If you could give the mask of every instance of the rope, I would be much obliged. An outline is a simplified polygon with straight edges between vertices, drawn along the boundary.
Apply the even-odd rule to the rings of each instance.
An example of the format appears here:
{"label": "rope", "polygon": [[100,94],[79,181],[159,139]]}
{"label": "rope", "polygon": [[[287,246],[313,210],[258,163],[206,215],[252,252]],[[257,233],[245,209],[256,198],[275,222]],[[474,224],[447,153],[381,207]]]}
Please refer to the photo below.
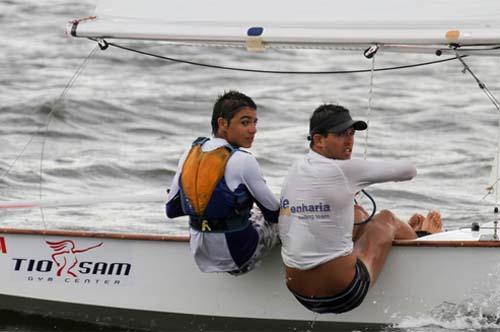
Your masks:
{"label": "rope", "polygon": [[[494,214],[498,217],[499,196],[498,183],[500,180],[500,132],[497,132],[497,143],[495,160],[496,172],[496,181],[491,185],[494,189],[495,195],[495,205]],[[500,128],[500,117],[499,115],[498,124],[498,128]]]}
{"label": "rope", "polygon": [[[463,72],[469,72],[480,88],[486,95],[498,111],[500,111],[500,104],[493,94],[490,91],[484,82],[482,82],[479,78],[462,58],[464,57],[459,54],[456,48],[454,49],[457,59],[461,62],[464,67]],[[495,192],[495,212],[498,208],[499,198],[498,183],[500,180],[500,167],[499,163],[500,161],[498,156],[500,156],[500,134],[499,132],[498,140],[499,144],[497,145],[496,152],[495,164],[497,172],[496,176],[496,180],[489,188],[488,193],[479,200],[482,201],[492,193],[492,191]],[[498,126],[500,127],[500,117]]]}
{"label": "rope", "polygon": [[465,62],[462,58],[466,56],[460,56],[457,50],[455,48],[456,59],[457,59],[461,62],[464,67],[464,73],[465,71],[469,72],[474,79],[477,83],[479,87],[486,95],[493,104],[498,111],[500,111],[500,104],[498,101],[483,82],[479,79],[471,69]]}
{"label": "rope", "polygon": [[[367,158],[369,129],[370,127],[370,118],[372,106],[373,88],[373,82],[375,67],[375,57],[378,47],[373,50],[375,51],[368,56],[371,58],[371,70],[369,88],[368,94],[368,98],[367,121],[366,119],[367,124],[367,128],[365,132],[364,160],[368,159]],[[377,210],[375,201],[365,190],[361,190],[357,195],[361,199],[363,194],[368,197],[372,203],[372,208],[373,206],[372,212],[367,219],[357,223],[354,223],[355,226],[365,224],[369,222],[373,217]]]}
{"label": "rope", "polygon": [[[454,57],[440,60],[425,62],[415,64],[371,69],[336,71],[285,71],[267,70],[222,66],[196,62],[192,61],[169,57],[147,52],[113,43],[105,42],[107,45],[132,52],[165,60],[180,63],[216,69],[236,71],[247,72],[271,74],[281,74],[304,75],[317,75],[342,74],[363,73],[375,71],[385,71],[405,69],[441,63],[458,59]],[[92,38],[88,38],[97,42],[101,42],[103,41]],[[461,57],[467,57],[465,55]]]}
{"label": "rope", "polygon": [[[40,176],[39,191],[39,199],[42,200],[43,192],[43,164],[46,140],[49,126],[52,120],[54,111],[56,106],[58,102],[62,101],[78,77],[83,71],[87,64],[90,58],[94,55],[98,48],[97,44],[94,48],[84,60],[67,84],[49,112],[42,141],[42,146],[40,155],[39,172]],[[44,217],[43,207],[40,205],[40,211],[44,228],[47,229],[47,226]],[[32,136],[28,144],[32,141],[33,137]],[[41,130],[39,130],[34,135],[35,135]]]}
{"label": "rope", "polygon": [[[376,202],[375,201],[372,197],[372,196],[367,193],[363,188],[361,191],[361,192],[370,199],[371,203],[372,203],[373,209],[370,215],[364,220],[357,223],[355,221],[354,226],[357,226],[365,224],[371,221],[375,214],[377,210]],[[357,202],[355,198],[355,202],[357,205]]]}
{"label": "rope", "polygon": [[41,128],[42,127],[40,127],[35,134],[31,135],[30,139],[28,141],[24,146],[21,151],[11,163],[8,167],[6,171],[0,176],[0,180],[2,180],[9,174],[13,167],[17,162],[20,157],[22,156],[29,145],[33,140],[36,135],[40,132]]}
{"label": "rope", "polygon": [[[84,60],[79,67],[67,84],[49,112],[42,141],[42,146],[40,155],[39,172],[40,176],[39,191],[39,199],[42,200],[43,192],[43,164],[45,149],[45,145],[49,126],[52,120],[55,107],[58,102],[62,101],[78,77],[83,71],[87,64],[90,58],[95,54],[98,49],[98,45],[96,45],[89,54]],[[40,210],[43,224],[45,229],[47,229],[44,217],[43,207],[40,205]]]}
{"label": "rope", "polygon": [[371,64],[371,71],[369,87],[368,98],[367,121],[367,127],[365,135],[364,159],[365,160],[367,159],[368,141],[369,132],[370,126],[370,118],[372,106],[373,88],[373,82],[375,67],[375,54],[373,54]]}
{"label": "rope", "polygon": [[[49,123],[50,123],[50,119],[54,110],[54,105],[48,115],[49,118],[47,122],[44,126],[40,126],[35,133],[31,135],[31,136],[27,142],[23,147],[20,153],[18,153],[13,161],[9,165],[6,171],[0,176],[0,180],[3,180],[10,172],[19,159],[24,153],[35,137],[40,134],[42,128],[45,128],[45,135],[47,131]],[[97,50],[97,48],[94,48],[84,62],[77,71],[72,77],[64,89],[61,94],[56,100],[55,105],[59,101],[63,99],[69,90],[76,80],[76,79],[81,73],[83,69],[83,66],[88,60]],[[42,160],[43,158],[43,152],[42,154]],[[44,138],[43,145],[45,142]]]}
{"label": "rope", "polygon": [[[496,161],[496,178],[497,178],[494,185],[495,189],[495,206],[498,207],[499,200],[499,196],[498,183],[500,180],[500,167],[499,163],[500,155],[500,135],[499,133],[499,138],[497,146],[497,155],[495,159]],[[499,120],[499,128],[500,126],[500,118]]]}

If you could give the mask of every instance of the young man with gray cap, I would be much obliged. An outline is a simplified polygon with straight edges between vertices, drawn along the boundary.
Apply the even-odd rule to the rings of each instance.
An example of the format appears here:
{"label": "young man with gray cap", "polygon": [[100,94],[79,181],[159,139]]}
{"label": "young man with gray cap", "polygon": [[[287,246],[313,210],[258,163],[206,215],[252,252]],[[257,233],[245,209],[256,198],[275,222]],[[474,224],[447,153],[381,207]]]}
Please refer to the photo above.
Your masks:
{"label": "young man with gray cap", "polygon": [[348,110],[341,106],[328,104],[317,107],[310,120],[310,152],[290,167],[282,189],[279,227],[282,244],[282,257],[285,265],[286,281],[288,287],[300,303],[310,310],[320,313],[342,313],[353,309],[361,304],[370,286],[374,284],[385,262],[394,239],[416,239],[416,229],[433,232],[441,230],[440,213],[432,212],[426,217],[416,214],[411,219],[412,226],[397,219],[391,211],[383,210],[374,216],[369,222],[355,228],[353,224],[369,217],[365,211],[354,203],[354,195],[366,186],[382,182],[411,180],[416,174],[415,166],[406,161],[381,161],[351,160],[355,132],[367,129],[366,122],[352,120]]}

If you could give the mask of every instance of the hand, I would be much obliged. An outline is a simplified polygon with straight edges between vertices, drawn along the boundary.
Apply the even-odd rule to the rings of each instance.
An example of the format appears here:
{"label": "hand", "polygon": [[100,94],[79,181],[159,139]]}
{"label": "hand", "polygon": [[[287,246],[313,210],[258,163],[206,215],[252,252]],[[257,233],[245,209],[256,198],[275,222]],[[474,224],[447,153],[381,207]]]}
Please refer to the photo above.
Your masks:
{"label": "hand", "polygon": [[354,222],[357,223],[367,219],[369,216],[368,214],[361,205],[355,204],[354,207]]}

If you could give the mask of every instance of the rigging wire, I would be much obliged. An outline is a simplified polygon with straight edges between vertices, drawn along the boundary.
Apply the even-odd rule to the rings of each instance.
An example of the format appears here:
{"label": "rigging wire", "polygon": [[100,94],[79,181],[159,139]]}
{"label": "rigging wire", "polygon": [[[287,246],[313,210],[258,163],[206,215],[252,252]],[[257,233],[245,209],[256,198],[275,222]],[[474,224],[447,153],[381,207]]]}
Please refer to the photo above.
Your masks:
{"label": "rigging wire", "polygon": [[[373,86],[375,85],[373,84],[375,65],[375,56],[378,49],[377,44],[373,47],[365,51],[365,56],[371,59],[371,71],[370,78],[368,96],[367,121],[367,127],[365,133],[364,159],[365,160],[367,159],[368,145],[368,138],[370,118],[372,106]],[[362,225],[368,223],[372,219],[375,214],[377,209],[375,201],[363,188],[357,195],[361,196],[363,194],[368,197],[372,204],[372,211],[370,215],[364,220],[356,223],[355,221],[354,225],[357,226]],[[368,55],[367,52],[371,49],[372,54]],[[355,198],[355,203],[358,204],[356,200]]]}
{"label": "rigging wire", "polygon": [[[384,71],[397,70],[417,67],[441,63],[456,60],[456,57],[408,65],[397,66],[372,69],[349,70],[341,71],[287,71],[265,70],[246,68],[223,66],[203,63],[186,60],[164,56],[144,51],[105,41],[101,39],[89,38],[89,39],[99,43],[101,45],[101,49],[105,49],[109,46],[111,46],[124,50],[169,61],[173,62],[217,69],[236,71],[247,72],[270,74],[280,74],[303,75],[317,75],[340,74],[363,73],[374,71]],[[460,57],[468,57],[464,55]]]}
{"label": "rigging wire", "polygon": [[[484,200],[487,197],[493,193],[494,189],[494,188],[500,181],[500,177],[498,177],[491,185],[486,188],[489,191],[478,201],[480,202]],[[498,149],[497,147],[497,151],[498,153]]]}
{"label": "rigging wire", "polygon": [[[456,47],[454,49],[456,56],[456,58],[460,61],[464,68],[462,73],[469,72],[478,85],[481,90],[485,93],[488,98],[500,113],[500,104],[498,101],[488,88],[485,83],[480,80],[478,76],[477,76],[463,59],[464,56],[460,55]],[[495,159],[497,173],[496,176],[496,181],[487,189],[489,189],[486,195],[485,195],[479,200],[482,201],[487,197],[492,194],[492,190],[495,192],[495,211],[499,210],[498,209],[498,203],[499,198],[498,191],[498,182],[500,181],[499,170],[500,172],[499,165],[500,161],[498,157],[500,154],[500,143],[497,146],[497,156]],[[500,132],[499,134],[498,141],[500,142]],[[499,120],[499,127],[500,125],[500,118]],[[494,190],[491,189],[495,188]]]}
{"label": "rigging wire", "polygon": [[374,86],[373,81],[374,77],[375,65],[375,54],[373,54],[371,63],[370,80],[369,85],[368,98],[367,119],[367,128],[365,134],[364,160],[368,159],[367,158],[368,146],[368,137],[370,126],[369,127],[370,122],[370,118],[372,106],[373,86]]}
{"label": "rigging wire", "polygon": [[[488,88],[485,83],[481,81],[459,54],[456,48],[454,50],[458,60],[464,65],[463,73],[469,72],[476,82],[481,90],[483,91],[498,111],[500,111],[500,104],[498,101]],[[500,173],[499,175],[500,167],[500,161],[498,156],[500,155],[500,134],[499,132],[498,143],[496,150],[495,165],[497,172],[496,177],[496,181],[490,186],[488,192],[480,201],[483,200],[494,192],[495,194],[495,206],[494,213],[497,214],[498,210],[499,198],[498,183],[500,180]],[[499,128],[500,126],[500,117],[499,119]]]}
{"label": "rigging wire", "polygon": [[[53,105],[47,117],[47,121],[46,123],[42,141],[42,146],[40,155],[39,172],[39,198],[41,202],[43,193],[43,164],[45,149],[46,142],[49,126],[52,120],[56,105],[63,100],[70,89],[76,81],[76,80],[80,75],[82,73],[91,57],[96,53],[98,49],[98,45],[96,45],[89,54],[80,65],[77,70],[68,82],[58,98]],[[43,206],[40,206],[40,211],[44,228],[47,229],[46,223],[44,217]]]}
{"label": "rigging wire", "polygon": [[486,95],[490,100],[498,111],[500,111],[500,104],[498,101],[485,84],[485,83],[480,80],[463,59],[464,56],[459,55],[458,51],[455,48],[456,59],[457,59],[461,62],[464,67],[463,72],[469,72],[474,79],[477,83],[479,87]]}
{"label": "rigging wire", "polygon": [[[14,166],[32,142],[35,136],[40,134],[44,128],[39,166],[39,199],[42,200],[43,192],[43,162],[45,149],[45,145],[48,131],[56,106],[64,99],[66,95],[86,66],[90,58],[95,54],[99,47],[96,45],[84,60],[68,82],[63,90],[52,106],[47,116],[47,119],[45,125],[40,126],[35,133],[33,133],[27,142],[23,147],[21,151],[11,163],[7,169],[0,177],[1,180],[8,175]],[[40,206],[41,219],[45,229],[47,229],[47,225],[45,221],[43,207]]]}
{"label": "rigging wire", "polygon": [[40,132],[42,127],[39,127],[37,131],[33,134],[31,136],[27,143],[25,144],[20,153],[18,153],[16,157],[10,164],[7,168],[5,172],[0,176],[0,180],[3,180],[10,172],[19,159],[24,153],[27,148],[31,143],[36,135]]}
{"label": "rigging wire", "polygon": [[[19,159],[23,155],[27,148],[32,142],[35,137],[40,134],[43,128],[45,128],[44,136],[46,135],[51,119],[53,113],[58,102],[62,100],[83,70],[83,68],[87,63],[89,58],[93,56],[97,50],[97,45],[91,52],[80,66],[66,85],[62,92],[56,100],[50,111],[47,116],[48,116],[47,122],[43,125],[39,126],[35,133],[33,133],[29,139],[25,144],[21,150],[21,152],[17,154],[15,158],[9,165],[5,172],[0,176],[0,180],[3,180],[10,172]],[[44,138],[42,144],[41,160],[43,160],[43,147],[45,144],[45,137]],[[42,167],[40,164],[40,174]],[[40,199],[41,197],[41,187],[40,189]],[[42,180],[41,175],[40,177],[40,183]]]}

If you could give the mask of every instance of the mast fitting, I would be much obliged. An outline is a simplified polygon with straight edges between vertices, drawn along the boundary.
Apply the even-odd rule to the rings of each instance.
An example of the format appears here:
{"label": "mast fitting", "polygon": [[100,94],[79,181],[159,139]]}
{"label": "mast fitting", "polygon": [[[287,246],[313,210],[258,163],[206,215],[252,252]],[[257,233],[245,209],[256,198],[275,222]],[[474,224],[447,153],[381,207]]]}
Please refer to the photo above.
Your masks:
{"label": "mast fitting", "polygon": [[109,43],[106,40],[102,39],[98,39],[96,40],[98,45],[101,50],[105,50],[109,47]]}
{"label": "mast fitting", "polygon": [[379,50],[379,46],[378,44],[374,44],[365,50],[363,54],[367,59],[371,59],[377,52]]}
{"label": "mast fitting", "polygon": [[68,22],[66,30],[66,34],[67,36],[78,37],[77,34],[77,28],[80,22],[87,21],[95,20],[96,18],[96,16],[91,16],[83,18],[80,19],[76,19]]}

